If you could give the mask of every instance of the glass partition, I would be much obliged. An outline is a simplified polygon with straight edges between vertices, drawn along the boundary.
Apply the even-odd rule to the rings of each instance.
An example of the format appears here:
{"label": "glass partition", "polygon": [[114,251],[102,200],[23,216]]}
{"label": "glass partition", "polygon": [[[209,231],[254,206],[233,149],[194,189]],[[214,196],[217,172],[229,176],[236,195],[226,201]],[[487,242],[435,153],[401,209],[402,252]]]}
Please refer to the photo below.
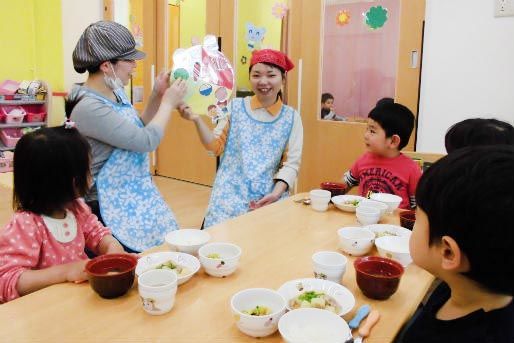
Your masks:
{"label": "glass partition", "polygon": [[381,0],[377,1],[355,0],[325,0],[322,55],[322,93],[330,93],[324,95],[322,100],[326,100],[325,105],[321,102],[319,119],[332,120],[365,121],[369,112],[375,105],[378,100],[385,97],[394,98],[396,81],[399,39],[400,0]]}

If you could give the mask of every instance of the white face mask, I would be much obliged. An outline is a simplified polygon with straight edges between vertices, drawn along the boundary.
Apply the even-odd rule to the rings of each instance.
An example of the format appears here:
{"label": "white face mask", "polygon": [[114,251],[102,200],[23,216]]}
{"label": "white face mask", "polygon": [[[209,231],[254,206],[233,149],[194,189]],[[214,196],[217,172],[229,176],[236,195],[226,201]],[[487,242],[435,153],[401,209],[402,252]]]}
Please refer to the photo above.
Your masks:
{"label": "white face mask", "polygon": [[104,71],[104,81],[107,87],[113,90],[113,91],[124,87],[124,85],[121,79],[117,77],[112,64],[111,62],[110,65],[112,71],[114,75],[114,78],[110,76],[108,76]]}

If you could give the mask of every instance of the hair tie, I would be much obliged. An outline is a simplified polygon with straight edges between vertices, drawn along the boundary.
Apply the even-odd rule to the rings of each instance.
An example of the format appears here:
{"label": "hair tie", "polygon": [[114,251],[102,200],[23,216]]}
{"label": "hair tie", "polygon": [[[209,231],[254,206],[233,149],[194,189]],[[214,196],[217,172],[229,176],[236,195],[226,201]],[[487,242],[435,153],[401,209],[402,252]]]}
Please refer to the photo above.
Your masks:
{"label": "hair tie", "polygon": [[67,129],[74,129],[76,128],[76,124],[75,122],[70,120],[71,119],[67,119],[63,124],[64,124],[64,128]]}

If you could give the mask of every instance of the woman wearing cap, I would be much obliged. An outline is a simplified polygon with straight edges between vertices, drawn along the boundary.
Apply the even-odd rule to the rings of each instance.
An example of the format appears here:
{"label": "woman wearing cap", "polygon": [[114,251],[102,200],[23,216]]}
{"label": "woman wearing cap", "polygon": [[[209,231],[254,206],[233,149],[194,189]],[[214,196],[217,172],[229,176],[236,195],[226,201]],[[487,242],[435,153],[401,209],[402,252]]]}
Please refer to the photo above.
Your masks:
{"label": "woman wearing cap", "polygon": [[145,53],[135,49],[135,42],[131,32],[122,25],[109,21],[102,21],[89,25],[80,38],[73,53],[73,62],[75,70],[80,73],[88,72],[88,77],[84,84],[73,87],[66,104],[66,115],[75,123],[77,128],[88,140],[92,148],[92,172],[94,183],[86,199],[93,211],[112,231],[115,236],[125,247],[127,251],[141,251],[162,243],[165,233],[178,228],[173,214],[164,201],[152,181],[149,171],[148,152],[155,150],[160,142],[171,113],[181,102],[186,91],[186,84],[182,81],[176,81],[170,87],[168,74],[162,73],[157,78],[146,108],[140,116],[131,104],[124,91],[123,87],[129,83],[131,75],[136,65],[135,61],[145,57]]}
{"label": "woman wearing cap", "polygon": [[220,134],[213,134],[198,115],[193,113],[187,105],[183,104],[178,108],[183,118],[193,121],[203,145],[210,151],[217,155],[223,155],[213,188],[204,224],[208,227],[276,201],[286,196],[296,180],[300,164],[303,139],[303,129],[300,115],[292,108],[282,103],[281,96],[281,88],[285,81],[286,73],[294,67],[288,57],[279,51],[268,49],[253,52],[249,69],[251,87],[255,95],[251,97],[233,99],[228,105],[229,115]]}

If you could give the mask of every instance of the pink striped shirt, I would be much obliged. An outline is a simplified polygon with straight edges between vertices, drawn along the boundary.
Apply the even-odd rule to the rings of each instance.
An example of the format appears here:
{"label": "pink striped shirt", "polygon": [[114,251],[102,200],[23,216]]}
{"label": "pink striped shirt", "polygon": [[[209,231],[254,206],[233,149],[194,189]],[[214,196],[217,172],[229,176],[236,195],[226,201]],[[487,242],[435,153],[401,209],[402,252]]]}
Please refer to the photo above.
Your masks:
{"label": "pink striped shirt", "polygon": [[66,243],[59,242],[47,228],[42,216],[26,211],[21,211],[14,214],[11,220],[0,233],[0,304],[19,297],[16,287],[20,275],[26,270],[37,270],[81,260],[88,258],[84,251],[85,246],[95,253],[102,238],[111,233],[109,229],[103,226],[85,203],[81,200],[76,200],[68,209],[74,214],[77,225],[77,233],[74,239]]}

